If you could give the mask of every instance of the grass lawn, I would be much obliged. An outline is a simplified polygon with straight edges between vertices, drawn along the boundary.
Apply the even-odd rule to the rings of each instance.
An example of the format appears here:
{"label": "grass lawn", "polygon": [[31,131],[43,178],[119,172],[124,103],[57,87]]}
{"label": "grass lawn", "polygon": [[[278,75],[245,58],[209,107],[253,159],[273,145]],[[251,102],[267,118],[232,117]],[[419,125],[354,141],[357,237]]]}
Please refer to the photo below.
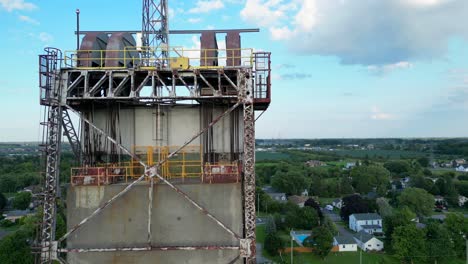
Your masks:
{"label": "grass lawn", "polygon": [[321,207],[322,205],[322,207],[326,205],[332,204],[333,200],[337,199],[337,197],[331,198],[319,197],[318,199],[319,201]]}
{"label": "grass lawn", "polygon": [[[331,264],[354,263],[359,263],[359,252],[342,252],[340,253],[331,253],[323,260],[312,253],[295,253],[293,257],[293,263],[298,264],[319,264],[324,263]],[[394,264],[401,263],[395,257],[383,254],[377,253],[369,253],[363,252],[362,257],[362,264],[378,264],[382,263],[389,264]],[[284,263],[291,264],[290,260],[291,258],[289,254],[283,256]],[[274,259],[280,261],[280,256]]]}

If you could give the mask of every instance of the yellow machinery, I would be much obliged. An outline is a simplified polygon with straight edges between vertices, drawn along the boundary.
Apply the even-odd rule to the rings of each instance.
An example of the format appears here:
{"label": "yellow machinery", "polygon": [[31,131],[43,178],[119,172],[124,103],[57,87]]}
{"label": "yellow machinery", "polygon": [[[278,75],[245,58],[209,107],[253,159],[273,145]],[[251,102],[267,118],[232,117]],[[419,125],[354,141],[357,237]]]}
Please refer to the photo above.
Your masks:
{"label": "yellow machinery", "polygon": [[170,68],[173,69],[186,70],[190,68],[189,59],[188,57],[175,57],[169,59]]}

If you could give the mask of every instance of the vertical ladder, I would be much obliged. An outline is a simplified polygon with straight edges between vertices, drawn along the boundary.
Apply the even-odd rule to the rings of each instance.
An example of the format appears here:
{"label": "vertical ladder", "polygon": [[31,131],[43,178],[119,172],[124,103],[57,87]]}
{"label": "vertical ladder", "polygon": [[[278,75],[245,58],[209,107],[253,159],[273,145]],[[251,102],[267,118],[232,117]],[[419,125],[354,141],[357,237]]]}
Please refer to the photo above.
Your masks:
{"label": "vertical ladder", "polygon": [[42,145],[45,157],[45,179],[43,205],[43,215],[39,241],[41,250],[40,255],[40,263],[51,263],[51,261],[57,259],[57,243],[55,240],[56,218],[57,210],[56,202],[59,195],[59,175],[60,153],[60,148],[62,128],[62,108],[60,102],[60,90],[57,71],[59,66],[61,55],[60,50],[52,48],[45,48],[46,54],[39,57],[40,63],[39,77],[40,95],[40,103],[46,107],[46,115],[41,123],[44,127],[44,133]]}

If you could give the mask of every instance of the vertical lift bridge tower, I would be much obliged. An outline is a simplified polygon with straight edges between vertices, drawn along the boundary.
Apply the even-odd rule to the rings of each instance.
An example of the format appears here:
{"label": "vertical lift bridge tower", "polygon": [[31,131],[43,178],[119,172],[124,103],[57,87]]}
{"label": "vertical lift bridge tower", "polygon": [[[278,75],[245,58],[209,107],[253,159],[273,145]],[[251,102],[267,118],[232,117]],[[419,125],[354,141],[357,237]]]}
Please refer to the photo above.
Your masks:
{"label": "vertical lift bridge tower", "polygon": [[[40,102],[46,109],[43,125],[45,162],[44,211],[37,245],[40,249],[37,259],[39,263],[51,263],[56,260],[62,263],[255,263],[255,110],[266,111],[270,102],[270,53],[241,47],[241,33],[259,31],[255,29],[205,30],[168,30],[168,1],[143,0],[142,31],[77,31],[78,45],[77,50],[63,51],[48,47],[40,57]],[[60,237],[56,236],[57,202],[60,198],[59,170],[62,136],[67,137],[79,166],[71,169],[71,176],[66,198],[67,232]],[[169,45],[169,34],[200,34],[201,48],[195,51]],[[219,49],[216,36],[225,36],[226,48]],[[71,121],[70,112],[79,117],[79,125]],[[143,44],[137,45],[135,39],[140,37]]]}

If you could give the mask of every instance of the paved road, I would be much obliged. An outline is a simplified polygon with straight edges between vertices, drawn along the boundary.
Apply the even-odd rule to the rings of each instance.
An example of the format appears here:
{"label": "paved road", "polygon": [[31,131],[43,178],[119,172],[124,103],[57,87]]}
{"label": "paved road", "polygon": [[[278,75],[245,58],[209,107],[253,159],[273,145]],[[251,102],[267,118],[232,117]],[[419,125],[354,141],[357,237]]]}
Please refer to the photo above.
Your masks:
{"label": "paved road", "polygon": [[[331,221],[336,222],[334,223],[341,221],[341,219],[339,215],[332,211],[325,210],[321,211],[323,212],[324,216],[328,217]],[[354,234],[344,227],[340,225],[336,224],[335,226],[337,227],[339,234],[339,235],[344,236],[348,236],[353,237]]]}
{"label": "paved road", "polygon": [[263,257],[262,253],[263,247],[261,243],[256,243],[256,263],[261,264],[267,263],[271,263],[271,261],[264,257]]}

